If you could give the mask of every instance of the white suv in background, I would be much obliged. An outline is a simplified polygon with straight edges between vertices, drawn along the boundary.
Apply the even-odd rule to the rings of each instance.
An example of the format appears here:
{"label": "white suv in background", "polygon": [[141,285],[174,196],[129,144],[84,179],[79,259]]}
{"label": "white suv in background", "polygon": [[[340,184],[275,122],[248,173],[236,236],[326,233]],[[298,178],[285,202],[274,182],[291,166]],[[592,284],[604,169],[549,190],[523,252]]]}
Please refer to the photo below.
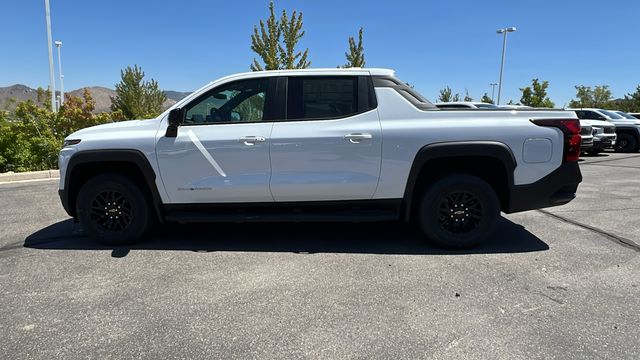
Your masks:
{"label": "white suv in background", "polygon": [[611,148],[615,146],[617,139],[616,130],[616,126],[607,120],[606,115],[592,109],[566,109],[575,111],[577,116],[580,120],[582,126],[588,125],[592,127],[593,141],[593,146],[586,151],[591,155],[596,155],[608,148]]}

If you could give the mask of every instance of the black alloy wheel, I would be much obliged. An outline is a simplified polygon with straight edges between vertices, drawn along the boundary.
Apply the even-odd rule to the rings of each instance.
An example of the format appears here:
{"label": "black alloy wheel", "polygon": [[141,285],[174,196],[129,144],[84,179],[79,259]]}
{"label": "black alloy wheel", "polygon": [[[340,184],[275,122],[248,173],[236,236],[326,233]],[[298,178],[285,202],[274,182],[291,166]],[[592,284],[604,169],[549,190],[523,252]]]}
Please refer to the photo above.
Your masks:
{"label": "black alloy wheel", "polygon": [[87,181],[79,191],[76,203],[76,213],[82,227],[89,237],[98,242],[109,245],[120,245],[132,243],[143,239],[151,227],[151,223],[155,220],[148,198],[139,186],[126,176],[108,173],[95,176]]}
{"label": "black alloy wheel", "polygon": [[500,203],[495,191],[487,182],[476,176],[464,174],[450,174],[436,181],[427,188],[423,195],[418,211],[418,220],[421,230],[429,240],[444,247],[461,249],[473,247],[482,243],[492,236],[498,221],[500,213]]}
{"label": "black alloy wheel", "polygon": [[116,232],[126,230],[132,222],[133,218],[131,204],[123,194],[116,190],[108,190],[97,193],[91,204],[91,219],[105,230]]}
{"label": "black alloy wheel", "polygon": [[455,191],[443,197],[440,202],[439,222],[442,229],[455,234],[461,234],[470,232],[476,229],[479,225],[482,219],[483,205],[480,198],[473,193],[468,191]]}

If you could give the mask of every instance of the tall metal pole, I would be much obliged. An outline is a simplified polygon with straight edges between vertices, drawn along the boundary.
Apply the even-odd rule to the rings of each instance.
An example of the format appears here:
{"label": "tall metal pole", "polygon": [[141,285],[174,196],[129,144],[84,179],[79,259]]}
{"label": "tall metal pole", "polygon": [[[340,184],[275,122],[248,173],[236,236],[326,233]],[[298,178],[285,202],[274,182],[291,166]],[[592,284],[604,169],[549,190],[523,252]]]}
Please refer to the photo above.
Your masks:
{"label": "tall metal pole", "polygon": [[64,103],[64,80],[63,82],[64,76],[62,71],[61,58],[61,52],[62,42],[60,41],[56,41],[55,44],[57,48],[58,52],[59,75],[60,81],[60,105],[62,106]]}
{"label": "tall metal pole", "polygon": [[507,37],[507,33],[516,31],[516,27],[508,27],[510,28],[498,29],[497,33],[503,35],[503,41],[502,58],[500,70],[500,75],[498,88],[498,92],[497,105],[499,105],[501,100],[501,91],[503,84],[503,77],[504,67],[506,55]]}
{"label": "tall metal pole", "polygon": [[501,92],[503,81],[503,75],[505,59],[506,55],[507,33],[507,30],[503,31],[503,43],[502,56],[500,72],[499,79],[498,92],[497,105],[500,105],[501,97]]}
{"label": "tall metal pole", "polygon": [[56,112],[55,84],[54,73],[53,53],[52,46],[51,22],[50,17],[50,11],[49,0],[45,0],[45,6],[46,20],[48,43],[49,66],[50,78],[51,102],[51,108],[53,112]]}

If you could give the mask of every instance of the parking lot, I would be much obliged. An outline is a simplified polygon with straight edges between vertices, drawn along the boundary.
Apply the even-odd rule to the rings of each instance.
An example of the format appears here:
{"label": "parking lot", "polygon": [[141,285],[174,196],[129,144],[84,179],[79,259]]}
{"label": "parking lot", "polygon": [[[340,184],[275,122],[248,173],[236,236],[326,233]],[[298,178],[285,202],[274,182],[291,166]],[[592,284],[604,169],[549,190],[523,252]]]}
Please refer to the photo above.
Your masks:
{"label": "parking lot", "polygon": [[555,358],[638,358],[640,346],[640,154],[605,154],[580,162],[584,178],[576,200],[566,206],[505,216],[494,238],[485,246],[462,253],[431,247],[409,228],[394,223],[364,224],[231,224],[164,226],[153,239],[133,247],[109,248],[91,243],[67,217],[58,201],[56,180],[0,184],[0,349],[2,358],[337,358],[502,358],[506,359]]}

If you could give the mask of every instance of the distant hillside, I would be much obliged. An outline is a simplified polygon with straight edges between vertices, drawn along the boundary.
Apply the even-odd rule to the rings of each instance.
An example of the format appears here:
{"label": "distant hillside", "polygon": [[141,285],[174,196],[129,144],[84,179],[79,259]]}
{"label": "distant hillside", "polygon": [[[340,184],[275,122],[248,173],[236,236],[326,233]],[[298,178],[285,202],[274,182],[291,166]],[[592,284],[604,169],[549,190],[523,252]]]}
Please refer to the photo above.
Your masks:
{"label": "distant hillside", "polygon": [[28,100],[37,101],[37,94],[36,90],[24,85],[17,84],[12,86],[4,87],[0,87],[0,109],[8,108],[12,109],[16,106],[12,104],[12,99],[16,102],[20,102]]}
{"label": "distant hillside", "polygon": [[[95,86],[96,87],[89,87],[87,88],[92,96],[96,103],[94,112],[98,113],[103,112],[110,112],[111,101],[110,97],[115,96],[116,91],[108,88]],[[85,88],[81,88],[68,92],[69,95],[78,97],[82,97]]]}
{"label": "distant hillside", "polygon": [[[17,84],[6,87],[0,87],[0,109],[6,109],[11,110],[15,108],[15,103],[31,99],[36,102],[37,96],[37,91],[25,85]],[[95,111],[97,113],[110,111],[111,103],[110,97],[115,96],[115,90],[103,87],[96,86],[87,88],[96,102]],[[190,92],[166,91],[167,99],[163,105],[166,109],[178,101],[190,94]],[[84,88],[68,91],[69,95],[81,97],[83,93]]]}
{"label": "distant hillside", "polygon": [[176,102],[191,94],[191,92],[187,92],[169,91],[165,91],[165,95],[166,94],[168,99],[173,100]]}

